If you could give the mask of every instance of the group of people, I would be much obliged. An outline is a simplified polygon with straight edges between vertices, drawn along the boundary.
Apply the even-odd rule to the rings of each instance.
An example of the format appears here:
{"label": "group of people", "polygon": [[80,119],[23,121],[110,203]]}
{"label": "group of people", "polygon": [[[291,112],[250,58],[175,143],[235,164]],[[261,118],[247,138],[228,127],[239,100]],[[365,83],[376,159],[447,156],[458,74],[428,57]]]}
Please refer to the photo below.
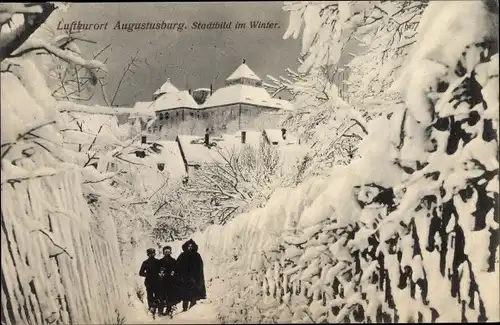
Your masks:
{"label": "group of people", "polygon": [[183,244],[181,253],[176,260],[171,255],[173,250],[169,245],[163,248],[163,256],[160,260],[155,258],[156,252],[154,248],[147,249],[146,253],[148,257],[142,264],[139,273],[140,276],[145,277],[145,282],[147,297],[148,309],[154,316],[157,312],[160,315],[172,315],[176,305],[182,301],[183,312],[194,306],[198,300],[206,299],[206,292],[203,267],[203,261],[199,253],[197,244],[191,239]]}

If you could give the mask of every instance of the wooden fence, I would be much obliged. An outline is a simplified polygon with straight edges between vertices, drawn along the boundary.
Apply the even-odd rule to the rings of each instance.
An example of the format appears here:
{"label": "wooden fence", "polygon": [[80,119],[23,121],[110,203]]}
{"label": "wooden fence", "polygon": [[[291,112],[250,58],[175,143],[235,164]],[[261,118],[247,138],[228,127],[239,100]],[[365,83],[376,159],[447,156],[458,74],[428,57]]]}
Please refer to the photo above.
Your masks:
{"label": "wooden fence", "polygon": [[[93,215],[90,211],[81,190],[82,181],[80,171],[61,171],[53,176],[23,181],[13,185],[2,185],[1,232],[1,322],[6,325],[23,324],[117,324],[117,314],[126,297],[125,286],[114,223],[111,215]],[[98,225],[102,229],[95,229],[95,218],[99,219]]]}

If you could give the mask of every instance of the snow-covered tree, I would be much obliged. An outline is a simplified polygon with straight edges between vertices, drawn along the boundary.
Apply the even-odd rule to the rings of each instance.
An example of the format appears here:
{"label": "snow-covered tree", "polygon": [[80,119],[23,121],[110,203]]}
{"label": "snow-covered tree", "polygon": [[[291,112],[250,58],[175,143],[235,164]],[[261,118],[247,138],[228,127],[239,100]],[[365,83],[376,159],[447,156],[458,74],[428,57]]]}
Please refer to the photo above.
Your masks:
{"label": "snow-covered tree", "polygon": [[287,89],[293,94],[292,101],[294,108],[286,114],[282,126],[299,135],[300,141],[310,145],[310,149],[306,157],[304,174],[318,174],[336,164],[347,164],[355,155],[357,144],[367,134],[366,123],[369,119],[365,111],[359,110],[346,102],[340,97],[339,89],[333,81],[329,81],[325,69],[315,69],[310,72],[301,74],[289,72],[292,77],[287,83]]}
{"label": "snow-covered tree", "polygon": [[[76,151],[70,143],[83,144],[88,138],[88,134],[63,134],[70,126],[64,111],[81,109],[70,102],[56,100],[48,87],[44,68],[37,59],[37,52],[51,53],[69,63],[82,67],[92,73],[105,67],[99,62],[85,59],[61,45],[50,43],[33,35],[57,6],[52,3],[37,4],[0,4],[0,43],[2,107],[2,226],[2,247],[8,248],[6,257],[3,253],[2,272],[4,278],[2,306],[2,321],[7,324],[26,323],[103,323],[115,320],[115,311],[121,310],[126,294],[126,284],[124,279],[115,223],[111,215],[92,209],[86,196],[99,190],[110,199],[115,193],[105,188],[105,180],[109,175],[81,162],[86,158],[83,152]],[[18,281],[29,275],[29,281]]]}
{"label": "snow-covered tree", "polygon": [[246,145],[240,150],[231,149],[227,150],[222,149],[217,152],[221,159],[213,163],[206,164],[196,171],[195,175],[188,184],[186,191],[194,195],[200,214],[206,214],[208,219],[217,224],[224,224],[236,214],[257,207],[266,202],[272,192],[284,175],[281,169],[279,153],[273,146],[264,144],[256,148],[250,145]]}
{"label": "snow-covered tree", "polygon": [[155,198],[152,203],[154,210],[153,215],[156,219],[152,233],[153,236],[157,242],[169,242],[184,239],[192,233],[201,229],[207,223],[206,216],[198,214],[198,210],[193,205],[193,201],[190,196],[186,192],[182,183],[173,184],[169,184],[168,188]]}
{"label": "snow-covered tree", "polygon": [[[274,78],[269,76],[273,84],[267,84],[268,88],[277,93],[285,89],[291,93],[295,109],[289,115],[284,124],[296,129],[304,141],[327,143],[322,148],[314,145],[309,157],[312,170],[316,171],[340,163],[348,163],[352,158],[358,143],[366,134],[365,123],[385,110],[387,106],[392,107],[399,98],[398,94],[385,91],[394,79],[410,47],[415,41],[416,30],[427,1],[332,1],[328,2],[285,2],[284,10],[290,12],[290,24],[283,38],[298,38],[303,27],[300,66],[297,72],[287,69],[287,77]],[[346,122],[358,121],[360,128],[353,133],[344,133]],[[353,47],[363,45],[357,54],[350,53]],[[345,74],[347,68],[348,80],[339,77]],[[348,152],[342,152],[344,147],[352,147]],[[394,102],[386,105],[386,100],[390,100]],[[346,61],[351,61],[345,66],[341,66]]]}

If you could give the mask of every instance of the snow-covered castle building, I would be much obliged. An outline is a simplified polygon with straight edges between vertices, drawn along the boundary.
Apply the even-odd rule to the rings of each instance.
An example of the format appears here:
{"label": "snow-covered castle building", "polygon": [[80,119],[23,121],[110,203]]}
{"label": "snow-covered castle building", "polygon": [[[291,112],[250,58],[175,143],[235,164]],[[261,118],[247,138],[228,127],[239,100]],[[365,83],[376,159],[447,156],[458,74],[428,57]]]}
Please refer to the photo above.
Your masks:
{"label": "snow-covered castle building", "polygon": [[137,102],[133,108],[140,110],[155,111],[154,121],[150,123],[149,132],[167,139],[174,139],[177,134],[183,134],[204,135],[207,129],[212,133],[229,132],[235,132],[244,128],[256,127],[251,123],[258,121],[258,128],[275,127],[277,123],[278,115],[281,110],[289,109],[291,105],[288,101],[274,98],[263,88],[262,81],[248,66],[243,59],[242,63],[225,81],[225,86],[215,91],[211,88],[201,88],[193,90],[180,90],[171,83],[169,79],[153,94],[153,102]]}

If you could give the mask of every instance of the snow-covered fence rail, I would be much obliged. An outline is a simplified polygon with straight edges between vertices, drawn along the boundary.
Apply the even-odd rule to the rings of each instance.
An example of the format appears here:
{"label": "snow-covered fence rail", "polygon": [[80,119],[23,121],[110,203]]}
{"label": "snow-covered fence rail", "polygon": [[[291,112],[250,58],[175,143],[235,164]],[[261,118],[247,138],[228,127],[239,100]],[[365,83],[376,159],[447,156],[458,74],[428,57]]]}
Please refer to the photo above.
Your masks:
{"label": "snow-covered fence rail", "polygon": [[[107,236],[107,240],[91,229],[90,222],[93,217],[81,191],[81,176],[78,170],[60,171],[54,175],[24,181],[11,186],[2,186],[2,210],[1,229],[2,271],[1,306],[2,324],[93,324],[116,323],[116,312],[125,296],[119,251],[112,239],[117,236]],[[110,216],[100,227],[109,229]]]}

